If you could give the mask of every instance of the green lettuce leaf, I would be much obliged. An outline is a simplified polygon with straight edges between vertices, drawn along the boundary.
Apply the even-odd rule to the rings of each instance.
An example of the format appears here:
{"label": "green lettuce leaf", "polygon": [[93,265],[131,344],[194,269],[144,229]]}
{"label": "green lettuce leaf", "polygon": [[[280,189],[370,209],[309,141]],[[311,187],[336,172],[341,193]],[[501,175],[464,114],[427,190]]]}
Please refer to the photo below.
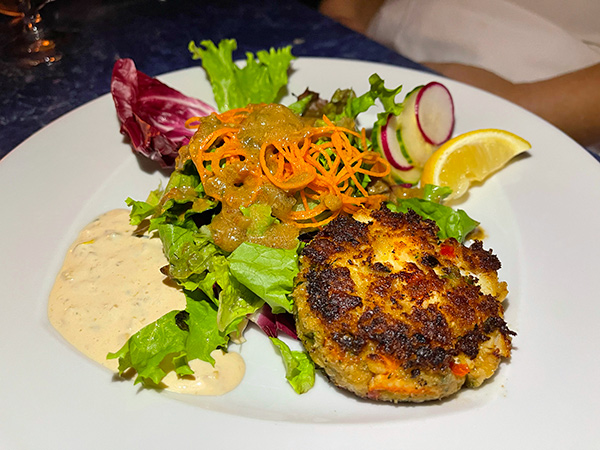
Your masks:
{"label": "green lettuce leaf", "polygon": [[231,272],[242,284],[246,286],[260,298],[269,304],[274,313],[292,312],[292,303],[288,296],[292,291],[294,279],[298,272],[298,256],[297,249],[291,250],[269,248],[265,246],[245,242],[229,255],[228,260]]}
{"label": "green lettuce leaf", "polygon": [[218,47],[210,40],[201,41],[200,47],[196,46],[195,42],[191,41],[188,47],[194,59],[200,59],[211,83],[218,109],[222,112],[230,109],[243,107],[250,103],[275,103],[280,99],[288,80],[288,70],[291,61],[294,57],[291,52],[291,46],[278,49],[263,50],[256,53],[256,57],[250,53],[246,53],[246,64],[242,69],[233,62],[232,53],[237,47],[236,41],[232,39],[219,41]]}
{"label": "green lettuce leaf", "polygon": [[339,123],[345,118],[354,120],[361,113],[366,111],[375,104],[375,94],[370,90],[359,96],[351,89],[337,89],[334,93],[331,99],[324,106],[322,111],[331,121]]}
{"label": "green lettuce leaf", "polygon": [[428,184],[423,188],[423,194],[422,199],[432,202],[439,203],[441,204],[443,200],[447,197],[452,193],[452,189],[447,186],[439,186]]}
{"label": "green lettuce leaf", "polygon": [[286,374],[286,378],[297,394],[301,394],[306,392],[314,386],[315,376],[315,368],[313,362],[305,352],[291,350],[288,345],[278,338],[270,337],[270,339],[279,351],[284,363]]}
{"label": "green lettuce leaf", "polygon": [[373,125],[372,134],[372,141],[373,149],[381,151],[379,148],[378,141],[375,137],[380,133],[381,128],[385,125],[390,114],[399,115],[404,106],[404,102],[397,103],[395,99],[397,95],[401,92],[403,86],[399,86],[393,89],[389,89],[385,88],[384,82],[378,74],[374,74],[369,77],[370,88],[371,90],[381,103],[384,111],[377,114],[377,119]]}
{"label": "green lettuce leaf", "polygon": [[467,235],[479,225],[480,223],[469,217],[465,211],[460,209],[456,210],[452,208],[439,203],[451,192],[450,188],[427,185],[424,190],[424,199],[415,198],[399,199],[396,204],[388,203],[387,206],[391,211],[405,213],[410,209],[418,213],[421,217],[435,221],[439,229],[438,236],[441,239],[454,238],[463,243]]}
{"label": "green lettuce leaf", "polygon": [[225,348],[229,339],[226,334],[219,332],[216,323],[217,312],[208,302],[195,300],[186,293],[186,311],[171,311],[152,323],[143,328],[131,337],[119,351],[107,355],[107,359],[119,358],[119,371],[120,375],[132,367],[137,373],[135,383],[142,383],[148,386],[158,386],[169,371],[173,370],[179,375],[189,375],[194,373],[187,363],[194,359],[200,359],[214,364],[214,360],[209,353],[218,348]]}
{"label": "green lettuce leaf", "polygon": [[402,89],[401,85],[392,89],[385,88],[384,81],[378,74],[373,74],[369,77],[370,89],[372,97],[378,98],[382,104],[384,111],[381,115],[385,115],[387,117],[390,113],[397,115],[403,110],[403,103],[397,103],[395,99]]}
{"label": "green lettuce leaf", "polygon": [[254,203],[247,207],[239,207],[244,217],[251,219],[251,223],[247,231],[247,236],[262,236],[270,226],[279,221],[274,217],[272,215],[272,208],[270,205],[259,203]]}
{"label": "green lettuce leaf", "polygon": [[336,124],[350,128],[354,128],[356,119],[358,115],[366,111],[375,104],[377,93],[371,89],[358,97],[353,89],[337,89],[332,96],[330,100],[325,100],[320,98],[319,94],[308,90],[300,96],[297,101],[288,106],[295,114],[316,119],[315,124],[320,126],[324,123],[322,120],[323,115]]}
{"label": "green lettuce leaf", "polygon": [[299,97],[298,100],[287,106],[295,114],[301,116],[305,114],[309,106],[315,97],[318,97],[318,94],[314,93],[309,93],[309,94]]}
{"label": "green lettuce leaf", "polygon": [[186,321],[189,329],[189,335],[186,343],[187,356],[188,360],[198,359],[209,362],[214,365],[214,360],[210,354],[217,348],[225,348],[229,340],[227,336],[231,330],[235,329],[239,321],[232,321],[229,328],[223,330],[219,330],[218,323],[218,314],[208,302],[204,301],[190,300],[191,295],[198,296],[198,291],[192,294],[188,294],[189,299],[187,303],[186,312],[189,313],[189,317]]}
{"label": "green lettuce leaf", "polygon": [[160,210],[159,204],[164,191],[159,187],[159,188],[150,192],[146,201],[137,201],[128,197],[125,202],[131,208],[130,217],[130,224],[135,226],[140,225],[142,221],[161,211]]}
{"label": "green lettuce leaf", "polygon": [[119,373],[122,374],[131,367],[137,371],[136,384],[141,382],[147,385],[158,385],[167,373],[160,365],[168,356],[172,359],[177,359],[183,356],[187,334],[176,325],[175,317],[180,311],[172,311],[143,328],[129,339],[121,349],[116,352],[107,354],[108,359],[119,358]]}
{"label": "green lettuce leaf", "polygon": [[208,270],[211,259],[221,251],[218,248],[212,241],[209,234],[203,230],[192,230],[180,226],[169,224],[163,224],[158,227],[159,236],[163,244],[163,250],[169,262],[169,275],[178,281],[182,281],[194,274],[202,274]]}
{"label": "green lettuce leaf", "polygon": [[[224,331],[231,328],[232,324],[237,323],[248,315],[253,313],[259,309],[265,302],[257,296],[246,286],[233,276],[230,270],[230,265],[227,259],[221,255],[217,255],[212,258],[208,275],[206,281],[212,282],[212,286],[217,285],[219,293],[217,299],[218,306],[217,321],[219,330]],[[209,288],[205,283],[204,287]]]}
{"label": "green lettuce leaf", "polygon": [[164,223],[174,224],[192,229],[198,229],[193,218],[198,215],[214,208],[219,204],[215,201],[204,196],[204,190],[196,167],[192,160],[188,160],[182,167],[177,169],[172,172],[160,202],[160,207],[151,220],[150,230],[154,229]]}
{"label": "green lettuce leaf", "polygon": [[197,196],[201,196],[205,193],[198,173],[195,165],[192,160],[187,160],[184,164],[182,168],[174,170],[171,174],[164,192],[168,192],[173,189],[177,189],[181,191],[190,191],[187,196],[192,196],[193,192]]}
{"label": "green lettuce leaf", "polygon": [[126,204],[132,208],[130,214],[130,224],[139,226],[143,220],[149,219],[148,231],[156,230],[162,224],[173,224],[192,229],[198,229],[193,218],[198,215],[217,207],[218,203],[204,195],[204,190],[196,168],[192,161],[188,159],[182,168],[174,170],[171,174],[167,186],[163,189],[159,188],[151,192],[146,201],[137,201],[127,197]]}

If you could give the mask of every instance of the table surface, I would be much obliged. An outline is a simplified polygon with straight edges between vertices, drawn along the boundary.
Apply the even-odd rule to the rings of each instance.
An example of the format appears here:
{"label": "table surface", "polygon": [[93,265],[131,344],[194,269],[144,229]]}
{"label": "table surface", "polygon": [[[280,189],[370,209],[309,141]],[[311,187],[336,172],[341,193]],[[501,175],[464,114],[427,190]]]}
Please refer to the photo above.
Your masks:
{"label": "table surface", "polygon": [[[427,71],[424,67],[381,45],[329,19],[307,5],[311,0],[202,0],[85,0],[54,0],[42,9],[43,22],[58,34],[58,42],[63,58],[51,66],[42,65],[26,69],[0,59],[0,160],[35,132],[72,109],[109,92],[111,73],[115,61],[120,58],[133,58],[139,71],[153,76],[198,65],[187,49],[189,41],[236,39],[239,47],[233,57],[242,58],[248,52],[291,45],[295,56],[334,57],[379,62]],[[0,48],[6,43],[6,36],[3,32],[10,18],[0,15]],[[600,162],[600,154],[591,153]]]}
{"label": "table surface", "polygon": [[239,47],[234,56],[242,58],[247,51],[254,52],[266,48],[292,45],[294,56],[336,57],[381,62],[407,67],[424,69],[419,65],[384,47],[334,22],[303,3],[292,0],[284,2],[276,0],[206,0],[201,2],[192,0],[89,0],[85,2],[58,0],[47,5],[42,11],[43,20],[59,33],[60,48],[64,55],[62,60],[52,65],[21,69],[4,61],[0,62],[0,159],[33,133],[70,110],[108,92],[113,64],[118,58],[131,57],[139,70],[151,76],[198,65],[198,61],[192,60],[187,48],[189,41],[236,39]]}

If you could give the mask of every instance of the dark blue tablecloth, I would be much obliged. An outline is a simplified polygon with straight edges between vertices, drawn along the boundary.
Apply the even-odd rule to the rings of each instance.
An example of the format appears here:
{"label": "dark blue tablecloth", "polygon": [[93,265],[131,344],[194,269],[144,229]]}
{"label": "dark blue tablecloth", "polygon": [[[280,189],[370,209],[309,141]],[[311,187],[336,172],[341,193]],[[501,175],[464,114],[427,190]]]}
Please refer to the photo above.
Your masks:
{"label": "dark blue tablecloth", "polygon": [[315,56],[348,58],[382,62],[408,67],[417,68],[421,66],[382,46],[330,20],[304,4],[293,0],[203,0],[93,0],[81,1],[58,0],[47,5],[42,11],[43,19],[62,35],[59,39],[60,48],[64,55],[61,61],[53,65],[22,69],[4,61],[0,62],[0,159],[29,136],[56,118],[76,107],[108,92],[112,67],[116,59],[126,57],[134,59],[138,69],[152,76],[199,64],[192,60],[187,49],[188,41],[209,39],[216,42],[225,38],[235,38],[238,43],[237,57],[242,57],[246,51],[255,52],[262,49],[292,45],[295,56]]}

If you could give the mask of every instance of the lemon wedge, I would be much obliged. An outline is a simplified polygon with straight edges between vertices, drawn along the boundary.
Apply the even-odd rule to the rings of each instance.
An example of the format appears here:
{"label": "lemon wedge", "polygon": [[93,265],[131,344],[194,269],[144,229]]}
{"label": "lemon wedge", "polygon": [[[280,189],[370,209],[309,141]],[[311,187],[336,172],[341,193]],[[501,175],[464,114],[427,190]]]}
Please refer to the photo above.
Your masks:
{"label": "lemon wedge", "polygon": [[461,197],[469,188],[472,182],[482,181],[490,175],[505,166],[513,157],[530,149],[530,143],[524,139],[507,131],[496,129],[481,129],[462,134],[451,139],[439,147],[426,162],[421,177],[421,185],[432,184],[439,186],[447,186],[452,189],[452,193],[447,199],[455,199]]}

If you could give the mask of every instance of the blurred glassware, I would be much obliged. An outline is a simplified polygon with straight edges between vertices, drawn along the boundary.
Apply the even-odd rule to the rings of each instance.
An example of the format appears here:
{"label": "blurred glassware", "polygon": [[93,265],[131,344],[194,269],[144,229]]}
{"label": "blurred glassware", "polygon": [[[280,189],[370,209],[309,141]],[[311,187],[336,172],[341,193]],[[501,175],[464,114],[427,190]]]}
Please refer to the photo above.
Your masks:
{"label": "blurred glassware", "polygon": [[19,0],[0,0],[0,13],[10,16],[17,17],[21,15],[19,11]]}
{"label": "blurred glassware", "polygon": [[4,60],[14,62],[20,66],[31,67],[41,64],[49,65],[60,60],[62,55],[56,48],[56,43],[50,31],[43,26],[40,10],[48,3],[55,0],[0,0],[0,13],[14,18],[8,24],[4,33],[6,39],[0,51],[0,57]]}

